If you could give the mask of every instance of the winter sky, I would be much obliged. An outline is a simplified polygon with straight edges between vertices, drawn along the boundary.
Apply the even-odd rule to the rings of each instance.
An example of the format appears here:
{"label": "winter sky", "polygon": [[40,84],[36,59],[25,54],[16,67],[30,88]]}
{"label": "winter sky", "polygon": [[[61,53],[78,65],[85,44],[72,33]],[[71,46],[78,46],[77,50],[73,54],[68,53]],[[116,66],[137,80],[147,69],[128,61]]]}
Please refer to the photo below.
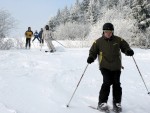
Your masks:
{"label": "winter sky", "polygon": [[50,18],[51,17],[56,15],[58,10],[58,9],[62,9],[67,5],[69,7],[73,4],[74,4],[76,0],[0,0],[0,9],[3,9],[8,11],[11,15],[17,22],[17,30],[16,28],[14,32],[13,30],[13,36],[24,36],[24,32],[26,31],[28,26],[30,26],[31,27],[33,31],[38,30],[39,31],[41,27],[42,27],[47,23]]}

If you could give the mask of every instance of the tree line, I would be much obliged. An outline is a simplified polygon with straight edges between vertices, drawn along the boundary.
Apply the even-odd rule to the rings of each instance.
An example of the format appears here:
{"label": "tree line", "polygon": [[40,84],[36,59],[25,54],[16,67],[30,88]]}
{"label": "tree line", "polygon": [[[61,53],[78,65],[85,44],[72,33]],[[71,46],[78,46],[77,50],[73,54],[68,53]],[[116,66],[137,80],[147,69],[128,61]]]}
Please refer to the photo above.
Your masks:
{"label": "tree line", "polygon": [[[86,39],[91,31],[91,28],[100,22],[101,21],[102,23],[105,18],[110,21],[114,19],[119,22],[119,21],[124,19],[128,22],[127,20],[131,21],[132,19],[132,25],[129,29],[129,32],[133,34],[130,37],[130,41],[134,42],[133,45],[144,45],[148,46],[150,42],[150,32],[149,34],[150,26],[150,2],[147,0],[81,0],[83,1],[76,0],[75,4],[68,8],[67,6],[63,9],[59,9],[56,15],[50,19],[48,23],[50,27],[54,32],[57,39],[69,39],[73,40],[78,39]],[[126,27],[128,30],[128,26],[123,26]],[[119,16],[118,13],[122,13]],[[72,32],[71,28],[72,29],[74,30]]]}

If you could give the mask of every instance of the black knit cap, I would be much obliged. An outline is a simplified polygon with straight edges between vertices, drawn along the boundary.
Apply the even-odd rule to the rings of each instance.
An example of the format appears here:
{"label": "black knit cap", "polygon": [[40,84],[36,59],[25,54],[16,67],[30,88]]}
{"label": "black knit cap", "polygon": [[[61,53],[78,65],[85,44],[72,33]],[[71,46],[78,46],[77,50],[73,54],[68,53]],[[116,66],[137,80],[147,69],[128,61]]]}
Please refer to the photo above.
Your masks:
{"label": "black knit cap", "polygon": [[103,26],[103,30],[109,30],[114,31],[114,27],[112,23],[105,23]]}
{"label": "black knit cap", "polygon": [[49,30],[49,26],[47,24],[45,27],[46,30]]}

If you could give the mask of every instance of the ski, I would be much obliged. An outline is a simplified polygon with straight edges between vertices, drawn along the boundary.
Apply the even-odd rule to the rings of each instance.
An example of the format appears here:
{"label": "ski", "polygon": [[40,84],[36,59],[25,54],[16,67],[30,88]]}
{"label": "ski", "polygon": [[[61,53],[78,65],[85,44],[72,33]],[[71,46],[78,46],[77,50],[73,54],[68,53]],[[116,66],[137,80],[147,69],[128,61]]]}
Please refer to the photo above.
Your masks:
{"label": "ski", "polygon": [[48,52],[53,53],[57,51],[46,51],[44,52]]}
{"label": "ski", "polygon": [[44,51],[47,52],[53,53],[55,52],[48,51]]}
{"label": "ski", "polygon": [[98,110],[97,108],[92,106],[87,106],[93,109]]}
{"label": "ski", "polygon": [[44,51],[47,52],[51,52],[49,51]]}
{"label": "ski", "polygon": [[111,110],[115,113],[121,113],[121,110],[119,109],[114,108]]}
{"label": "ski", "polygon": [[97,110],[103,113],[113,113],[111,112],[116,113],[121,113],[121,111],[119,111],[113,108],[114,109],[109,109],[105,111],[101,111],[96,108],[98,107],[91,106],[87,106],[90,107],[92,109]]}
{"label": "ski", "polygon": [[97,110],[103,113],[110,113],[110,110],[109,109],[104,111],[101,111],[97,109],[98,108],[91,106],[87,106],[95,110]]}

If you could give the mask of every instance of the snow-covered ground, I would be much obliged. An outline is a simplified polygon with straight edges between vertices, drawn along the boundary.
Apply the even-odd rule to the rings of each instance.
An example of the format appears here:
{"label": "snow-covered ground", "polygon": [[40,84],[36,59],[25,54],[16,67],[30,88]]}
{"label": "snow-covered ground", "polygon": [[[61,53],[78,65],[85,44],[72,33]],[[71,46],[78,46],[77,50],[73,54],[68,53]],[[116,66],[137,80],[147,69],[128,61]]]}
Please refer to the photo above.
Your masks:
{"label": "snow-covered ground", "polygon": [[[102,77],[100,72],[98,68],[98,63],[96,60],[93,64],[89,65],[75,94],[70,104],[70,108],[66,108],[66,107],[72,95],[87,64],[86,61],[88,56],[88,52],[89,48],[71,48],[67,49],[57,45],[57,52],[53,53],[45,53],[46,47],[44,47],[40,52],[40,48],[34,46],[29,50],[16,50],[0,51],[0,113],[99,113],[99,111],[94,110],[88,107],[90,105],[97,106],[99,92],[101,85],[102,81]],[[122,70],[121,80],[123,91],[122,105],[123,107],[123,113],[150,113],[150,106],[149,108],[150,100],[150,95],[147,94],[147,91],[139,74],[136,67],[132,57],[128,57],[123,54],[123,65],[126,69]],[[149,90],[150,88],[150,66],[149,68],[150,60],[150,50],[148,50],[133,48],[135,52],[134,58],[135,58],[144,79]],[[112,94],[110,94],[108,104],[111,108],[112,98]]]}

